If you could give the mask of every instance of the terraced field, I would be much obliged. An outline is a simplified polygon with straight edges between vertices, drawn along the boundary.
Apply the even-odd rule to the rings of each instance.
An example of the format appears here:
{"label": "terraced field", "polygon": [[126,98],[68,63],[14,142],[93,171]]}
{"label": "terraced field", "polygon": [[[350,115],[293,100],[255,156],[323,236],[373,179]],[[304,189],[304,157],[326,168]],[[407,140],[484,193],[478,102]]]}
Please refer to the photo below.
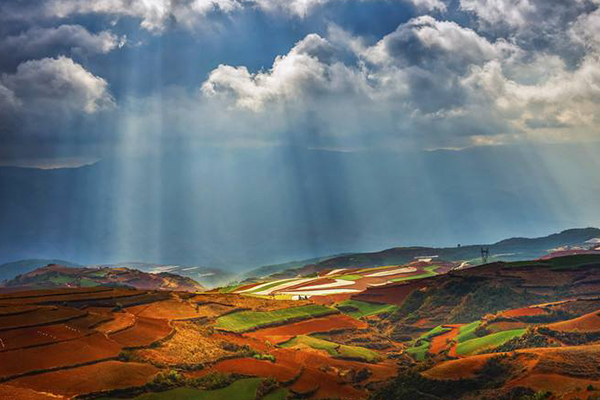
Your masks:
{"label": "terraced field", "polygon": [[314,349],[327,351],[332,356],[337,358],[354,360],[368,362],[376,362],[381,360],[381,355],[374,351],[356,346],[341,345],[333,342],[316,337],[304,335],[300,335],[284,343],[280,344],[281,347],[286,348],[292,348],[302,346],[306,346]]}
{"label": "terraced field", "polygon": [[316,277],[303,277],[260,281],[250,284],[229,286],[221,291],[227,293],[252,294],[266,296],[288,296],[293,299],[316,297],[321,297],[345,295],[346,299],[353,295],[358,294],[370,287],[375,287],[395,282],[401,282],[411,280],[416,280],[445,273],[458,266],[458,264],[448,263],[442,263],[442,265],[419,262],[405,266],[392,265],[373,268],[352,269],[342,268],[325,271]]}
{"label": "terraced field", "polygon": [[[189,293],[107,288],[14,292],[0,295],[0,398],[20,399],[65,399],[83,395],[87,398],[122,399],[168,399],[287,400],[291,398],[360,400],[401,399],[455,400],[463,398],[570,399],[600,396],[600,290],[594,294],[596,282],[600,280],[600,266],[590,266],[587,262],[571,268],[561,260],[554,264],[532,266],[495,264],[464,270],[445,271],[451,266],[422,263],[366,269],[334,269],[315,276],[239,285],[221,291]],[[552,395],[535,392],[550,390]],[[348,288],[359,292],[342,292]]]}
{"label": "terraced field", "polygon": [[294,321],[318,317],[336,313],[337,311],[327,307],[318,305],[309,305],[305,306],[297,307],[266,312],[242,311],[219,317],[216,322],[215,327],[219,329],[235,332],[244,332],[272,325],[282,325]]}
{"label": "terraced field", "polygon": [[[192,388],[180,388],[169,390],[163,392],[146,394],[133,398],[139,400],[229,400],[233,399],[244,400],[252,400],[256,399],[257,390],[260,384],[261,380],[257,378],[252,378],[248,379],[241,379],[222,389],[208,390],[200,390]],[[105,397],[100,400],[114,400],[114,398]]]}

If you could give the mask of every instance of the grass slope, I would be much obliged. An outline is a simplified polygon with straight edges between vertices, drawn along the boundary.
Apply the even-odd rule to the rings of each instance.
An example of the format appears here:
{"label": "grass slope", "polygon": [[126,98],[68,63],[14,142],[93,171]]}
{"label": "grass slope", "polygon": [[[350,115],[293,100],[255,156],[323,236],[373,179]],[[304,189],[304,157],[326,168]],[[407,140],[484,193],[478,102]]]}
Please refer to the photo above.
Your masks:
{"label": "grass slope", "polygon": [[354,281],[363,278],[363,276],[358,274],[348,274],[337,277],[334,278],[343,280]]}
{"label": "grass slope", "polygon": [[286,348],[300,345],[304,345],[315,349],[327,351],[332,357],[341,358],[352,359],[369,362],[376,362],[380,360],[381,356],[372,350],[357,346],[341,345],[321,338],[304,335],[299,335],[280,345],[282,347]]}
{"label": "grass slope", "polygon": [[286,400],[288,397],[289,391],[285,388],[279,388],[263,397],[261,400]]}
{"label": "grass slope", "polygon": [[459,330],[459,334],[456,337],[456,342],[461,343],[478,337],[475,334],[476,328],[480,325],[480,321],[476,321],[471,323],[461,326]]}
{"label": "grass slope", "polygon": [[499,346],[511,339],[520,336],[525,333],[526,329],[515,329],[500,332],[462,342],[457,345],[456,349],[456,353],[460,355],[471,355],[482,350]]}
{"label": "grass slope", "polygon": [[287,322],[301,320],[335,313],[338,311],[321,305],[308,305],[304,306],[284,309],[268,312],[243,311],[226,315],[218,318],[214,327],[234,332],[243,332],[258,328],[276,324],[283,324]]}
{"label": "grass slope", "polygon": [[425,340],[423,340],[419,346],[413,346],[406,349],[406,353],[407,353],[417,360],[422,362],[425,358],[428,352],[430,346],[430,342]]}
{"label": "grass slope", "polygon": [[[259,377],[239,380],[224,388],[213,390],[201,390],[184,387],[156,393],[149,393],[133,398],[136,400],[235,400],[255,400],[257,390],[261,381]],[[119,399],[105,397],[97,400],[117,400]]]}
{"label": "grass slope", "polygon": [[244,293],[251,293],[249,294],[257,293],[270,289],[274,287],[294,281],[295,279],[289,279],[285,280],[278,280],[264,286],[249,291]]}
{"label": "grass slope", "polygon": [[446,328],[440,325],[436,327],[425,333],[418,338],[412,342],[412,346],[407,348],[406,352],[414,358],[419,361],[423,361],[428,353],[431,343],[431,339],[436,336],[440,335],[447,332],[451,330],[451,328]]}

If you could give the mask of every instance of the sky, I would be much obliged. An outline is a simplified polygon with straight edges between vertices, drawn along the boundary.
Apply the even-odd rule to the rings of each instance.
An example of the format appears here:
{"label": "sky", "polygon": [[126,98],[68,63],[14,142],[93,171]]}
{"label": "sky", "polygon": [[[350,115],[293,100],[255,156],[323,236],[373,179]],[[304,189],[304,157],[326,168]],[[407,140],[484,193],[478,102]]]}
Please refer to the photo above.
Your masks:
{"label": "sky", "polygon": [[[294,203],[289,217],[267,216],[273,204],[263,199],[247,209],[234,201],[215,196],[211,204],[201,202],[202,193],[188,192],[205,208],[189,210],[190,219],[217,232],[219,221],[206,217],[222,203],[265,216],[264,229],[276,237],[281,226],[318,218],[318,224],[301,227],[303,248],[277,252],[277,260],[322,252],[377,248],[395,242],[432,244],[499,239],[505,234],[535,234],[582,224],[600,224],[592,198],[600,193],[597,152],[600,135],[600,0],[32,0],[0,2],[0,165],[46,169],[83,168],[100,162],[117,166],[107,184],[95,188],[121,193],[120,206],[111,215],[111,230],[121,243],[136,224],[128,220],[128,210],[135,208],[131,187],[140,182],[152,182],[155,198],[171,184],[194,185],[193,165],[217,154],[216,167],[206,166],[197,183],[208,190],[227,181],[234,185],[249,169],[273,167],[256,182],[281,182],[273,187],[278,207]],[[344,214],[369,240],[355,237],[331,247],[313,242],[331,242],[341,218],[333,201],[316,200],[300,190],[315,179],[325,186],[320,196],[336,198],[348,190]],[[387,191],[403,193],[398,175],[390,182],[386,171],[396,158],[400,175],[411,179],[429,199],[385,209],[387,217],[377,216],[377,206]],[[428,230],[429,222],[416,225],[407,215],[427,212],[445,227],[455,226],[462,212],[470,223],[437,236]],[[469,198],[473,184],[492,187],[513,198],[507,210],[498,209],[493,196]],[[336,174],[328,179],[311,152],[329,168],[332,160],[362,157],[360,162],[339,162]],[[152,205],[154,223],[143,229],[160,230],[167,202]],[[452,196],[439,190],[441,175],[450,169],[458,174],[447,178],[456,186]],[[188,173],[164,176],[163,168],[177,160],[187,160],[180,168]],[[460,176],[463,167],[487,172],[475,182]],[[538,215],[528,221],[535,192],[545,204]],[[358,189],[358,180],[375,182],[368,197]],[[485,214],[498,221],[496,230],[478,223]],[[118,256],[143,257],[140,246],[133,246]],[[381,228],[380,218],[405,224]],[[246,232],[250,236],[262,229],[256,220]],[[530,187],[514,186],[529,174]],[[458,205],[475,204],[481,215]],[[478,164],[463,165],[464,157],[478,160]],[[246,196],[231,189],[222,196]],[[331,235],[314,235],[328,228]],[[91,202],[91,213],[101,205]],[[281,237],[291,241],[292,231]],[[261,191],[260,185],[245,190]]]}

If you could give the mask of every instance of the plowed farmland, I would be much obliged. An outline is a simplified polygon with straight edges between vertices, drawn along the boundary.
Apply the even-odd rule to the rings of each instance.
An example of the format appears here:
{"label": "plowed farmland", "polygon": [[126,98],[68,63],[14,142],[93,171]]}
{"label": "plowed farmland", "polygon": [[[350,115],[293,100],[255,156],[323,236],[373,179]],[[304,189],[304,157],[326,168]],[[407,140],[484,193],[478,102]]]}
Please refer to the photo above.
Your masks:
{"label": "plowed farmland", "polygon": [[130,327],[117,332],[110,335],[110,339],[125,347],[141,347],[148,346],[153,343],[166,337],[171,333],[172,329],[167,321],[163,319],[158,319],[142,317],[137,317],[134,325]]}
{"label": "plowed farmland", "polygon": [[283,400],[287,396],[316,400],[333,398],[364,400],[416,399],[447,400],[490,398],[523,400],[593,398],[600,394],[600,291],[594,292],[594,282],[600,281],[600,267],[586,263],[568,267],[564,260],[553,261],[557,265],[538,262],[511,264],[496,263],[474,268],[450,270],[452,265],[421,262],[373,269],[332,268],[321,275],[233,285],[222,292],[186,293],[109,288],[13,292],[0,296],[0,395],[14,400],[76,397],[117,399],[222,398],[228,400]]}

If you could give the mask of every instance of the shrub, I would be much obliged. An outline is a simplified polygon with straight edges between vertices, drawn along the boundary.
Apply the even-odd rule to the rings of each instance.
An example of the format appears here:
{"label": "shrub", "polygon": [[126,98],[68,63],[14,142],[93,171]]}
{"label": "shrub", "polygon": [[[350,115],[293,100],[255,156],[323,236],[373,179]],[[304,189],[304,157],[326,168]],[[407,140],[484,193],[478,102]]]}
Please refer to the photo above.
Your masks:
{"label": "shrub", "polygon": [[279,384],[277,380],[273,378],[266,378],[261,381],[259,386],[257,390],[255,399],[258,400],[262,399],[263,397],[272,392],[278,388],[279,388]]}

